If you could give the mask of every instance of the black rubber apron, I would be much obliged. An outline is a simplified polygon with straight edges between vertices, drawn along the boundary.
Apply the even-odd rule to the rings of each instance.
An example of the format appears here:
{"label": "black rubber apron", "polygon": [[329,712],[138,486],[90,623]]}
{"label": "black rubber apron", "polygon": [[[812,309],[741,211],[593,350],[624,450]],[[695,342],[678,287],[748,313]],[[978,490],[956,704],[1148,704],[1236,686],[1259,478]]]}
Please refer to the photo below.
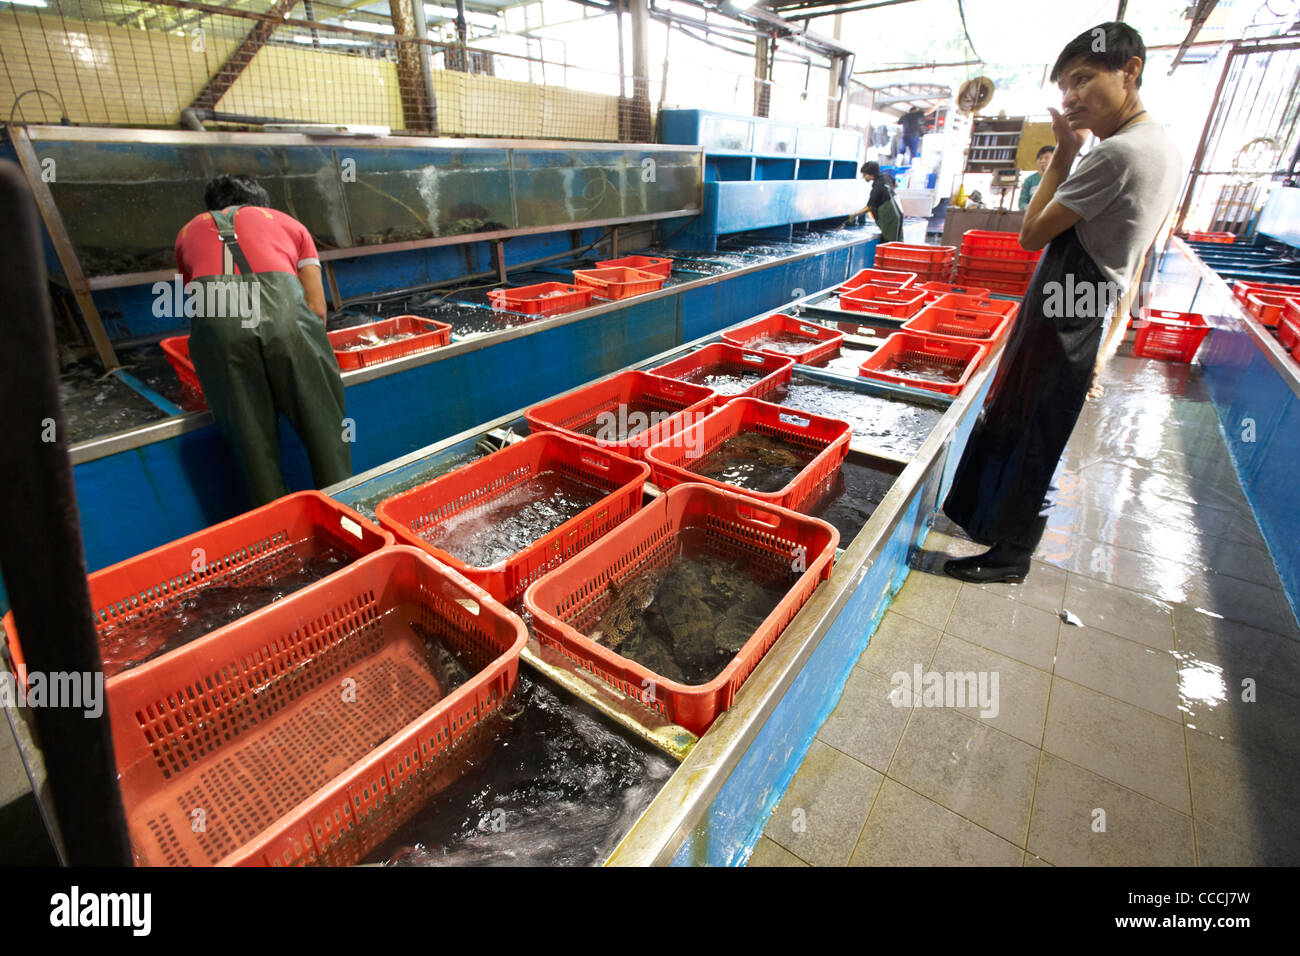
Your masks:
{"label": "black rubber apron", "polygon": [[[1050,241],[1031,280],[1009,339],[989,396],[964,451],[943,510],[975,540],[984,544],[1007,543],[1033,550],[1043,531],[1052,477],[1079,415],[1090,387],[1108,305],[1113,304],[1112,285],[1082,247],[1073,226]],[[1092,296],[1083,294],[1090,285]]]}

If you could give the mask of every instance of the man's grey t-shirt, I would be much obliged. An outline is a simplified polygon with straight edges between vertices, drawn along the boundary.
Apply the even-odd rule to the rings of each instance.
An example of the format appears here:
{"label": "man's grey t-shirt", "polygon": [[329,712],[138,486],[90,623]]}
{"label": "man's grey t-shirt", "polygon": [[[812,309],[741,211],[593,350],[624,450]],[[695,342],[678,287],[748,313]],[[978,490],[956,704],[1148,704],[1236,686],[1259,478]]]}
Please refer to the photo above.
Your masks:
{"label": "man's grey t-shirt", "polygon": [[1182,166],[1175,146],[1158,121],[1140,119],[1100,142],[1082,159],[1053,195],[1055,200],[1082,217],[1075,227],[1081,245],[1110,281],[1126,291],[1143,257],[1174,205],[1182,180]]}

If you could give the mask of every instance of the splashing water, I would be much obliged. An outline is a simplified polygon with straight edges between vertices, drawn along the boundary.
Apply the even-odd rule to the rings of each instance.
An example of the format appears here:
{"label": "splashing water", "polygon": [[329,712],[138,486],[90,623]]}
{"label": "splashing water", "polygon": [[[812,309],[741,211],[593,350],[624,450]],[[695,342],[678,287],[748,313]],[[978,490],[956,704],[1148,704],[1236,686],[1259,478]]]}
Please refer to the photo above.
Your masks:
{"label": "splashing water", "polygon": [[421,538],[472,567],[489,567],[510,557],[605,497],[608,492],[557,472],[543,471],[484,503],[461,512],[442,522],[422,530]]}
{"label": "splashing water", "polygon": [[831,385],[797,378],[765,395],[763,400],[803,411],[848,421],[853,427],[853,441],[904,458],[909,458],[916,453],[943,415],[943,409],[865,393],[847,386]]}
{"label": "splashing water", "polygon": [[235,583],[224,583],[229,577],[190,589],[182,595],[153,602],[136,611],[99,626],[99,631],[105,676],[113,676],[184,645],[224,625],[271,604],[339,570],[354,560],[353,556],[318,538],[300,540],[255,562]]}
{"label": "splashing water", "polygon": [[676,768],[671,760],[612,728],[589,708],[537,682],[521,671],[514,698],[485,723],[485,754],[474,761],[460,757],[467,764],[457,782],[436,794],[415,817],[374,851],[366,862],[400,866],[467,866],[507,865],[590,866],[602,863]]}

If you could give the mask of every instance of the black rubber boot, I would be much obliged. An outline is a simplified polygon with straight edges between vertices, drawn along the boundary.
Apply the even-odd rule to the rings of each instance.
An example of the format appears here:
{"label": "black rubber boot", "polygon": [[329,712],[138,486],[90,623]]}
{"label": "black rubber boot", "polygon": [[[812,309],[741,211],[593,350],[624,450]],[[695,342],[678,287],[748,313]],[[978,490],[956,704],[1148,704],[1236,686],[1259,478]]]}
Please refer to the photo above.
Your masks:
{"label": "black rubber boot", "polygon": [[1032,552],[1014,545],[999,543],[983,554],[947,561],[944,566],[945,573],[960,580],[972,583],[989,583],[994,582],[1021,583],[1030,571],[1030,556]]}

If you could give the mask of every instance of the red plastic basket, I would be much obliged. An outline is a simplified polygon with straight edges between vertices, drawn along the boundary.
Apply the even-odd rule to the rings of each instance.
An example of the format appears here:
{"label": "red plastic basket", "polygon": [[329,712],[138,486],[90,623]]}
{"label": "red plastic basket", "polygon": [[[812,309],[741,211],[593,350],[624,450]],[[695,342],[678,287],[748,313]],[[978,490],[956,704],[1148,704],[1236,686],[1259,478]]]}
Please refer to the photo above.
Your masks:
{"label": "red plastic basket", "polygon": [[[860,367],[859,372],[861,376],[954,395],[959,394],[986,354],[986,346],[977,343],[899,332],[891,335]],[[951,383],[927,381],[896,371],[898,359],[919,358],[963,368],[957,381]]]}
{"label": "red plastic basket", "polygon": [[993,342],[1001,338],[1009,326],[1010,321],[1007,316],[975,310],[947,308],[933,304],[902,325],[902,331],[957,340],[969,340]]}
{"label": "red plastic basket", "polygon": [[1257,293],[1264,293],[1300,296],[1300,285],[1284,284],[1271,284],[1250,282],[1243,280],[1234,280],[1232,284],[1233,297],[1244,306],[1249,295]]}
{"label": "red plastic basket", "polygon": [[1134,351],[1135,356],[1170,360],[1190,363],[1210,329],[1202,314],[1151,309],[1144,307],[1139,312],[1142,321],[1137,324]]}
{"label": "red plastic basket", "polygon": [[951,293],[935,299],[932,305],[941,308],[990,313],[1009,318],[1014,318],[1020,307],[1019,303],[1005,299],[994,299],[987,295],[981,296]]}
{"label": "red plastic basket", "polygon": [[190,356],[188,343],[189,335],[171,337],[161,340],[160,345],[168,361],[182,383],[187,386],[202,394],[202,389],[198,379],[196,371]]}
{"label": "red plastic basket", "polygon": [[[915,290],[919,284],[935,281],[946,281],[951,278],[952,266],[950,262],[934,268],[923,268],[919,266],[912,266],[911,270],[917,276],[914,284],[904,288],[909,291]],[[906,264],[902,262],[890,262],[887,267],[896,268],[906,268]]]}
{"label": "red plastic basket", "polygon": [[1204,242],[1230,244],[1236,241],[1236,234],[1229,232],[1204,232],[1188,231],[1184,235],[1187,240]]}
{"label": "red plastic basket", "polygon": [[[128,622],[171,613],[181,601],[194,597],[205,588],[238,586],[293,570],[301,559],[293,544],[310,539],[318,546],[339,549],[354,560],[393,543],[393,536],[347,507],[317,491],[304,490],[88,575],[88,584],[103,656],[105,677],[110,678],[123,671],[109,640],[114,628]],[[19,678],[24,680],[26,665],[11,611],[3,620],[6,640]],[[179,652],[158,647],[153,650],[163,658]],[[137,647],[135,657],[145,653]]]}
{"label": "red plastic basket", "polygon": [[759,351],[746,350],[728,343],[712,343],[685,356],[651,370],[652,374],[680,381],[693,373],[716,374],[758,374],[762,376],[746,388],[733,394],[720,394],[715,391],[715,407],[735,398],[760,398],[777,387],[789,381],[794,363],[792,358]]}
{"label": "red plastic basket", "polygon": [[[782,357],[791,358],[798,364],[805,364],[833,354],[843,340],[843,334],[820,325],[807,323],[785,314],[776,314],[721,333],[721,337],[725,342],[744,348],[754,349]],[[787,334],[809,339],[809,347],[795,352],[787,352],[764,349],[754,343],[776,334]]]}
{"label": "red plastic basket", "polygon": [[1015,280],[1030,277],[1038,265],[1038,259],[1008,256],[1002,257],[963,254],[958,257],[958,271],[970,274],[993,273],[997,278]]}
{"label": "red plastic basket", "polygon": [[[451,344],[451,324],[411,315],[402,315],[377,322],[331,332],[327,334],[340,368],[345,371],[374,365],[406,355]],[[347,346],[365,342],[367,336],[382,337],[414,333],[411,337],[394,342],[382,343],[345,351]]]}
{"label": "red plastic basket", "polygon": [[926,298],[925,293],[911,288],[896,289],[870,284],[865,284],[855,288],[851,292],[841,293],[839,300],[844,309],[897,318],[908,318],[917,314],[925,306]]}
{"label": "red plastic basket", "polygon": [[593,289],[558,282],[546,282],[515,288],[490,290],[487,294],[493,309],[528,314],[557,314],[585,308],[591,304]]}
{"label": "red plastic basket", "polygon": [[1023,249],[1020,244],[1018,232],[1012,232],[974,229],[966,231],[963,235],[960,249],[960,253],[1004,257],[1008,255],[1012,257],[1027,256],[1037,258],[1041,256],[1041,251],[1031,252]]}
{"label": "red plastic basket", "polygon": [[1027,276],[1020,280],[1011,280],[1007,274],[989,273],[976,274],[959,269],[953,278],[958,284],[967,283],[988,289],[990,293],[1023,297],[1027,289],[1032,276]]}
{"label": "red plastic basket", "polygon": [[973,286],[960,285],[945,281],[929,281],[914,287],[925,290],[928,302],[934,302],[944,295],[956,294],[982,298],[988,298],[990,290]]}
{"label": "red plastic basket", "polygon": [[[675,434],[688,422],[707,413],[714,403],[714,390],[639,371],[626,371],[573,392],[531,407],[524,413],[530,429],[535,432],[553,431],[640,461],[649,445]],[[591,425],[606,413],[617,415],[631,403],[651,406],[662,414],[648,427],[623,441],[609,441],[584,434],[579,430]],[[625,417],[630,420],[632,412],[628,411]]]}
{"label": "red plastic basket", "polygon": [[[700,736],[733,703],[738,690],[818,586],[831,574],[839,533],[825,522],[700,484],[677,485],[593,547],[534,584],[524,597],[540,643],[559,651],[614,688]],[[585,636],[609,605],[611,588],[648,569],[666,567],[678,550],[681,533],[688,529],[702,529],[709,550],[727,559],[743,555],[749,566],[768,579],[790,582],[788,593],[749,638],[729,664],[711,682],[688,686],[668,679]],[[803,555],[807,569],[799,573],[794,557]]]}
{"label": "red plastic basket", "polygon": [[[473,584],[413,548],[382,549],[335,576],[119,679],[108,696],[120,783],[132,842],[140,863],[148,865],[351,865],[360,861],[468,766],[470,755],[491,746],[484,720],[501,709],[517,683],[519,657],[529,637],[522,621]],[[447,693],[446,669],[435,663],[414,626],[439,638],[474,674]],[[202,810],[203,827],[195,827],[195,809]]]}
{"label": "red plastic basket", "polygon": [[625,267],[611,267],[588,270],[575,270],[573,273],[576,286],[592,288],[597,296],[613,300],[628,298],[658,290],[663,286],[665,280],[663,276]]}
{"label": "red plastic basket", "polygon": [[633,255],[609,260],[596,261],[597,268],[612,268],[625,267],[661,276],[666,279],[670,276],[673,263],[673,259],[637,255]]}
{"label": "red plastic basket", "polygon": [[920,244],[912,244],[901,242],[893,242],[877,245],[876,254],[877,261],[882,257],[892,260],[914,261],[933,265],[951,261],[956,252],[956,247],[951,246]]}
{"label": "red plastic basket", "polygon": [[[853,427],[846,421],[789,409],[754,399],[735,399],[671,438],[648,449],[645,459],[651,468],[655,483],[665,488],[686,483],[698,483],[744,495],[774,506],[798,509],[819,483],[839,470],[848,452]],[[691,470],[691,466],[729,438],[746,431],[771,435],[817,452],[814,458],[784,488],[774,492],[757,492],[702,476]]]}
{"label": "red plastic basket", "polygon": [[[382,501],[375,511],[382,526],[393,533],[398,542],[423,549],[506,604],[518,598],[529,584],[595,541],[640,508],[644,483],[651,473],[648,466],[552,431],[536,434],[406,492]],[[421,533],[467,511],[478,509],[544,471],[553,471],[607,491],[600,500],[508,558],[486,567],[475,567],[422,539]]]}
{"label": "red plastic basket", "polygon": [[1289,299],[1284,306],[1277,330],[1278,340],[1285,350],[1293,350],[1300,346],[1300,302],[1294,299]]}
{"label": "red plastic basket", "polygon": [[[1248,295],[1245,302],[1247,311],[1258,319],[1260,323],[1268,327],[1273,327],[1277,325],[1284,307],[1294,296],[1273,293],[1255,292]],[[1296,290],[1296,295],[1300,295],[1300,290]]]}
{"label": "red plastic basket", "polygon": [[840,288],[841,292],[851,290],[861,285],[870,283],[875,285],[902,288],[909,286],[917,279],[914,271],[902,271],[871,268],[866,268],[854,274]]}

